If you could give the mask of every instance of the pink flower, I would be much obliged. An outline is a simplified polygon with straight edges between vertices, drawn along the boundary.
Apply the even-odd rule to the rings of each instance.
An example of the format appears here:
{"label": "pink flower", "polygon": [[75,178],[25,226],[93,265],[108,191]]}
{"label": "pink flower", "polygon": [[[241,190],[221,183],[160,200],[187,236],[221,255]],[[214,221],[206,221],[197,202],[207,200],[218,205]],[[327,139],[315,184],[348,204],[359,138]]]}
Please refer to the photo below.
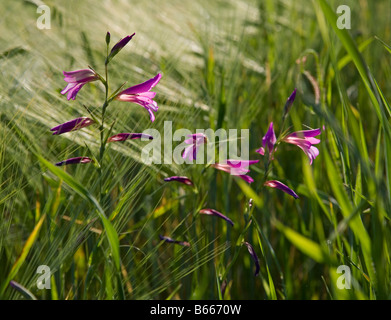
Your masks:
{"label": "pink flower", "polygon": [[267,146],[267,150],[268,148],[270,158],[273,158],[273,152],[274,146],[277,140],[276,137],[273,126],[273,122],[271,122],[268,130],[264,137],[263,136],[262,143],[263,147],[259,148],[261,149],[256,150],[256,152],[262,155],[265,155],[265,149]]}
{"label": "pink flower", "polygon": [[211,166],[219,170],[221,170],[240,177],[240,178],[249,183],[251,183],[254,181],[250,176],[246,175],[250,170],[246,168],[251,165],[259,162],[259,160],[227,160],[227,163],[220,163],[212,164]]}
{"label": "pink flower", "polygon": [[284,184],[279,181],[275,180],[270,180],[272,181],[267,181],[264,185],[272,188],[276,188],[292,196],[296,199],[300,198],[299,197],[294,191]]}
{"label": "pink flower", "polygon": [[150,115],[150,120],[153,122],[155,119],[154,111],[155,113],[158,109],[157,103],[153,99],[157,93],[149,91],[154,87],[155,87],[162,77],[160,73],[153,78],[145,82],[131,87],[124,90],[117,95],[115,99],[121,101],[132,102],[140,105],[148,111]]}
{"label": "pink flower", "polygon": [[198,151],[198,149],[202,144],[206,143],[207,139],[205,135],[202,133],[197,133],[195,134],[189,135],[187,136],[191,138],[185,140],[185,143],[190,145],[186,147],[182,155],[182,158],[185,159],[187,158],[190,162],[196,159],[196,155]]}
{"label": "pink flower", "polygon": [[75,100],[77,94],[82,87],[87,83],[95,81],[99,79],[99,76],[89,69],[82,69],[74,71],[67,72],[63,72],[65,81],[68,82],[67,86],[61,91],[61,95],[67,93],[67,98],[68,100],[72,99]]}
{"label": "pink flower", "polygon": [[320,144],[320,140],[314,137],[321,134],[321,129],[314,129],[312,130],[307,130],[295,132],[288,135],[282,141],[292,144],[296,145],[303,150],[310,160],[310,166],[313,161],[319,154],[319,150],[312,145],[316,144]]}

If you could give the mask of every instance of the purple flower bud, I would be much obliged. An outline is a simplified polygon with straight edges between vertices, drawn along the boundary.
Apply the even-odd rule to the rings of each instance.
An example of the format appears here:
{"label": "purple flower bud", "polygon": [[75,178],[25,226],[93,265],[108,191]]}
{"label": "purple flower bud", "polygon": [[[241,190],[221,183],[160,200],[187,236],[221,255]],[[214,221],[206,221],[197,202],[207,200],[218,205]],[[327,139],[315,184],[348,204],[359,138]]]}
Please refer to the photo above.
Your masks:
{"label": "purple flower bud", "polygon": [[65,160],[64,160],[55,164],[57,166],[67,165],[70,164],[89,163],[93,161],[93,160],[88,157],[74,157],[76,158],[72,158]]}
{"label": "purple flower bud", "polygon": [[268,130],[264,137],[262,139],[262,145],[264,146],[259,149],[255,151],[261,155],[265,155],[265,152],[266,148],[268,149],[270,158],[273,159],[274,146],[277,140],[276,137],[273,126],[273,122],[271,122]]}
{"label": "purple flower bud", "polygon": [[113,57],[118,54],[120,50],[126,46],[128,42],[132,39],[135,34],[134,32],[132,35],[129,35],[118,41],[113,47],[107,59],[106,64],[110,62]]}
{"label": "purple flower bud", "polygon": [[204,209],[200,210],[200,213],[203,214],[216,216],[225,220],[230,224],[233,226],[235,224],[232,221],[232,220],[225,216],[221,213],[213,209]]}
{"label": "purple flower bud", "polygon": [[289,97],[286,102],[284,109],[284,117],[286,117],[286,116],[289,112],[292,106],[296,96],[297,90],[296,88],[291,95]]}
{"label": "purple flower bud", "polygon": [[164,241],[168,243],[172,243],[177,244],[183,246],[190,247],[190,243],[185,241],[178,241],[166,236],[159,235],[160,240]]}
{"label": "purple flower bud", "polygon": [[130,139],[147,139],[152,140],[153,138],[153,136],[147,134],[139,133],[121,133],[116,135],[109,137],[107,141],[108,142],[113,142],[124,141]]}
{"label": "purple flower bud", "polygon": [[259,259],[258,258],[254,250],[254,249],[250,243],[246,242],[242,243],[246,246],[250,254],[254,261],[256,268],[254,276],[258,276],[260,269]]}
{"label": "purple flower bud", "polygon": [[275,180],[271,180],[273,181],[268,181],[263,185],[270,187],[279,189],[288,194],[292,196],[296,199],[300,198],[299,197],[294,191],[287,186],[280,182]]}
{"label": "purple flower bud", "polygon": [[53,135],[59,135],[68,132],[78,130],[82,128],[86,127],[94,123],[95,122],[91,119],[86,117],[81,117],[69,121],[57,126],[49,130],[53,131]]}
{"label": "purple flower bud", "polygon": [[107,32],[106,36],[106,40],[105,38],[106,41],[106,44],[109,45],[111,36],[110,32]]}
{"label": "purple flower bud", "polygon": [[188,178],[184,176],[174,176],[166,178],[163,180],[167,182],[173,181],[176,181],[187,185],[192,186],[194,185],[192,181]]}

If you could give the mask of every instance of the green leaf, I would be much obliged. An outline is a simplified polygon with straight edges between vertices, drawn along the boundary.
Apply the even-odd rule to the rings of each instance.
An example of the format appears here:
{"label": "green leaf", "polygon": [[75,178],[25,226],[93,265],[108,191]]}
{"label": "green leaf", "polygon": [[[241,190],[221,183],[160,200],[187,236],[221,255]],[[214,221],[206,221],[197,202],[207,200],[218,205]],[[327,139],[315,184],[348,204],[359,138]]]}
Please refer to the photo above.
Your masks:
{"label": "green leaf", "polygon": [[24,262],[25,262],[27,256],[31,248],[35,242],[39,234],[39,232],[46,217],[46,214],[44,214],[35,226],[32,232],[25,243],[23,247],[22,251],[20,255],[12,267],[6,279],[2,284],[0,287],[0,297],[2,296],[8,284],[15,276]]}
{"label": "green leaf", "polygon": [[312,259],[319,263],[326,263],[329,259],[324,253],[320,245],[309,239],[303,236],[292,229],[283,225],[280,222],[276,221],[276,226],[279,231],[282,232],[289,241],[302,252]]}

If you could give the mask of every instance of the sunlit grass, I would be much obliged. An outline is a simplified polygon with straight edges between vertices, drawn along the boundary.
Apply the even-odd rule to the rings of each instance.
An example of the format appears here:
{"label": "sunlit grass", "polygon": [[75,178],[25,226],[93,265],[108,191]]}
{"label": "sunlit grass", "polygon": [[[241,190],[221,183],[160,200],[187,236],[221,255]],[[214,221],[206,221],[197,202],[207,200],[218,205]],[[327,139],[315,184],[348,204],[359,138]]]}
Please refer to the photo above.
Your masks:
{"label": "sunlit grass", "polygon": [[[352,31],[340,31],[332,27],[337,1],[289,1],[285,0],[233,1],[100,1],[46,1],[52,12],[51,31],[36,28],[36,1],[1,1],[0,7],[5,14],[0,22],[0,157],[0,299],[19,299],[32,296],[23,289],[40,299],[390,299],[390,230],[391,141],[389,120],[390,76],[390,1],[346,1],[352,10]],[[117,118],[114,132],[140,132],[152,127],[163,134],[164,121],[172,121],[174,129],[250,129],[251,159],[262,159],[250,170],[255,182],[249,185],[228,174],[198,165],[143,165],[140,152],[145,143],[137,140],[110,145],[107,152],[103,186],[106,196],[99,205],[112,224],[119,239],[120,269],[116,267],[115,255],[108,241],[108,231],[90,198],[46,165],[40,156],[51,164],[72,157],[88,155],[87,143],[93,152],[99,152],[99,133],[92,127],[55,137],[48,131],[54,126],[85,114],[83,104],[98,112],[104,98],[104,87],[97,83],[88,84],[79,93],[75,101],[68,101],[59,93],[65,87],[62,72],[91,66],[104,73],[105,33],[111,31],[113,42],[136,31],[136,36],[109,66],[113,90],[127,80],[127,87],[142,82],[161,72],[163,77],[156,89],[159,109],[152,124],[146,110],[134,104],[113,102],[107,111],[108,123]],[[300,197],[297,201],[278,190],[260,186],[264,175],[263,158],[256,153],[270,122],[274,121],[277,132],[286,99],[298,87],[298,94],[287,121],[292,131],[322,127],[320,153],[311,167],[307,158],[297,147],[285,144],[278,147],[270,178],[281,180],[293,188]],[[99,194],[98,176],[91,165],[61,167],[93,197]],[[353,278],[352,290],[338,290],[336,268],[340,265],[350,266]],[[52,271],[51,290],[39,290],[36,286],[38,265],[49,265]],[[219,219],[197,214],[201,208],[215,208],[234,221],[234,228]],[[164,177],[184,174],[195,182],[196,188],[164,182]],[[254,278],[254,262],[243,244],[244,240],[252,244],[260,260],[260,275]],[[159,234],[190,243],[188,247],[161,242]],[[24,286],[17,290],[7,284],[11,279]],[[250,198],[255,202],[251,209],[247,206]]]}

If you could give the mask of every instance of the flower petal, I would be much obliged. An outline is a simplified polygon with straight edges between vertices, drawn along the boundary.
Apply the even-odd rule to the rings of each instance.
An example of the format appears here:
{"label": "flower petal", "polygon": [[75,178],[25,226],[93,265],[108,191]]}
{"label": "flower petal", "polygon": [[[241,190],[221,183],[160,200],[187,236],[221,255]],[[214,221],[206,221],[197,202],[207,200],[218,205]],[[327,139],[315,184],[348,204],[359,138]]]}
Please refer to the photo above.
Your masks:
{"label": "flower petal", "polygon": [[124,90],[120,93],[120,95],[125,94],[138,94],[150,91],[153,87],[157,85],[157,84],[160,80],[162,76],[159,72],[155,77],[148,80],[142,83],[128,88]]}

